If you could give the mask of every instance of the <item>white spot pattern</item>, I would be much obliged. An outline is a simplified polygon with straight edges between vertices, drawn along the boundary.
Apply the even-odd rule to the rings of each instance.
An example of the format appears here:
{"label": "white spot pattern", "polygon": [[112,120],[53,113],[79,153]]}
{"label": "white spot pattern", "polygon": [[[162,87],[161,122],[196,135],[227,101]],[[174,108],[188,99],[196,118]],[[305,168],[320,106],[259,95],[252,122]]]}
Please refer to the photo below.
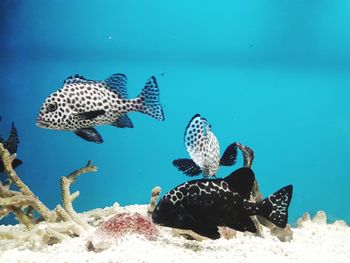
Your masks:
{"label": "white spot pattern", "polygon": [[207,177],[215,175],[219,167],[220,161],[220,149],[219,144],[217,139],[213,133],[209,124],[205,118],[203,118],[198,114],[193,117],[189,123],[186,129],[185,133],[184,142],[187,150],[193,161],[200,167],[203,172],[204,176]]}
{"label": "white spot pattern", "polygon": [[[87,80],[83,77],[78,75],[72,76],[66,79],[62,88],[51,94],[44,102],[39,112],[37,120],[37,125],[44,128],[75,131],[79,129],[94,127],[98,125],[110,124],[114,124],[118,118],[122,115],[132,111],[139,111],[150,115],[160,120],[164,120],[162,109],[159,103],[159,91],[154,76],[147,81],[146,86],[141,93],[140,97],[130,100],[126,98],[127,94],[125,89],[126,81],[125,75],[121,74],[115,74],[104,81],[99,81]],[[113,86],[117,84],[121,86]]]}

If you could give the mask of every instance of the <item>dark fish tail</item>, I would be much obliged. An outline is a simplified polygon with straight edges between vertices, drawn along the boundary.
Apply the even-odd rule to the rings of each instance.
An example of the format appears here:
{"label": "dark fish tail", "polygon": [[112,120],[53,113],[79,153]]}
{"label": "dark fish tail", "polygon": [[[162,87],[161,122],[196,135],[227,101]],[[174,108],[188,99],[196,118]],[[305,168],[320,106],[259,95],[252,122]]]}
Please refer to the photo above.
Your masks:
{"label": "dark fish tail", "polygon": [[158,120],[163,121],[164,119],[164,115],[162,107],[159,100],[159,90],[157,82],[155,76],[151,76],[146,83],[144,88],[138,98],[137,98],[131,101],[136,101],[135,110],[136,110],[149,115],[153,117]]}
{"label": "dark fish tail", "polygon": [[233,143],[227,147],[223,154],[221,159],[220,160],[220,165],[223,166],[231,166],[235,164],[236,163],[237,155],[237,144],[235,143]]}
{"label": "dark fish tail", "polygon": [[288,208],[292,197],[293,187],[292,185],[288,185],[266,198],[261,203],[257,205],[256,210],[256,214],[264,217],[270,221],[277,226],[283,228],[286,226],[288,219]]}

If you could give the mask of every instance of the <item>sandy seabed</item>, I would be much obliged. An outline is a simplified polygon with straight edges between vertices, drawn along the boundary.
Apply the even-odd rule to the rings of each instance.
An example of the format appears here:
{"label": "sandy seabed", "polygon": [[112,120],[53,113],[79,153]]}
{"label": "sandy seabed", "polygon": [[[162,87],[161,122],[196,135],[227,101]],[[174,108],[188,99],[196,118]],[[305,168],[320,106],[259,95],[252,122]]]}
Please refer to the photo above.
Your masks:
{"label": "sandy seabed", "polygon": [[[228,240],[223,238],[216,240],[193,241],[171,235],[170,229],[160,227],[160,237],[155,241],[149,241],[141,236],[129,235],[120,239],[108,249],[101,252],[88,251],[87,245],[94,230],[87,232],[79,237],[68,239],[59,244],[44,247],[35,250],[31,250],[22,245],[8,244],[14,240],[0,240],[0,263],[21,262],[65,262],[69,263],[90,262],[149,262],[153,263],[180,262],[216,262],[255,262],[339,262],[343,263],[350,262],[350,227],[341,220],[332,224],[318,223],[307,220],[300,227],[292,228],[294,238],[289,242],[282,242],[270,234],[268,229],[263,228],[264,238],[240,233],[235,238]],[[145,214],[146,205],[134,205],[123,208],[124,211]],[[0,232],[15,228],[20,228],[20,226],[0,226]]]}

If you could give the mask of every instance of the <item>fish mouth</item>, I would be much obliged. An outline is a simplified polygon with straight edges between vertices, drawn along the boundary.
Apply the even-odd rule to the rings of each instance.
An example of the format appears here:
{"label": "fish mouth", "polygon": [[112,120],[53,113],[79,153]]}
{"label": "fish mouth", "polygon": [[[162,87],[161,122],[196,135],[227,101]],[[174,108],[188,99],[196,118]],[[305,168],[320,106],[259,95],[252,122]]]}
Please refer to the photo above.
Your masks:
{"label": "fish mouth", "polygon": [[50,123],[46,121],[45,121],[39,117],[38,117],[36,121],[36,126],[42,128],[48,128],[50,127]]}

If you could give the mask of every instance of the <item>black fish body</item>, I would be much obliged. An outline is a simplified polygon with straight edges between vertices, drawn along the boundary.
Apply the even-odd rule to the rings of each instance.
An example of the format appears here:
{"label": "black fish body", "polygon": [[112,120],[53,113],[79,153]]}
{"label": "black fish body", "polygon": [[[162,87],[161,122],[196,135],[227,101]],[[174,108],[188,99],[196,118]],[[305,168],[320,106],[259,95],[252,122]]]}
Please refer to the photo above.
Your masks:
{"label": "black fish body", "polygon": [[193,230],[199,234],[214,239],[219,239],[218,226],[227,226],[239,231],[243,231],[256,232],[256,228],[250,216],[259,215],[264,217],[279,227],[285,227],[288,219],[288,208],[292,195],[292,186],[290,185],[283,188],[270,196],[259,203],[248,201],[254,180],[254,174],[252,170],[248,168],[240,168],[224,179],[203,179],[190,181],[176,187],[169,192],[160,200],[155,209],[152,216],[153,222],[160,225],[177,228]]}

